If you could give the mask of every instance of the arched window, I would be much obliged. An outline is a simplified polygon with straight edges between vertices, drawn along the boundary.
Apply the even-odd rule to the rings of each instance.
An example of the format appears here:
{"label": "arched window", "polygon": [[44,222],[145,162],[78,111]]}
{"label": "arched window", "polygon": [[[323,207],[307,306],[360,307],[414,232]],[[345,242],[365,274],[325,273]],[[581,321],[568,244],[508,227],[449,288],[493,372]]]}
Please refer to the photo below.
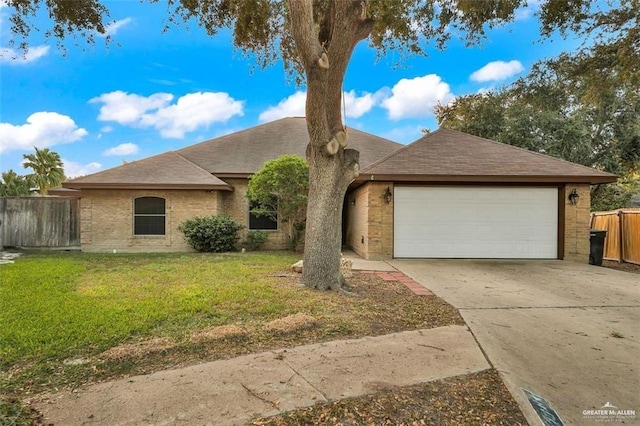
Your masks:
{"label": "arched window", "polygon": [[165,222],[166,216],[165,203],[165,199],[158,197],[152,197],[139,197],[134,200],[134,235],[138,236],[153,235],[165,235]]}

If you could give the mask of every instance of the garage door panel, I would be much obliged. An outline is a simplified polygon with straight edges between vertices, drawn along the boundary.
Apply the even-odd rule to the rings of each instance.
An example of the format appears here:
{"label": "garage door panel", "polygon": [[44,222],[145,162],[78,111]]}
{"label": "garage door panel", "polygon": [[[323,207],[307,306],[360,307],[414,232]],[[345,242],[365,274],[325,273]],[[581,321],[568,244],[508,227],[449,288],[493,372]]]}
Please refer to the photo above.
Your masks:
{"label": "garage door panel", "polygon": [[394,257],[472,258],[557,258],[557,188],[431,187],[396,187],[394,202]]}

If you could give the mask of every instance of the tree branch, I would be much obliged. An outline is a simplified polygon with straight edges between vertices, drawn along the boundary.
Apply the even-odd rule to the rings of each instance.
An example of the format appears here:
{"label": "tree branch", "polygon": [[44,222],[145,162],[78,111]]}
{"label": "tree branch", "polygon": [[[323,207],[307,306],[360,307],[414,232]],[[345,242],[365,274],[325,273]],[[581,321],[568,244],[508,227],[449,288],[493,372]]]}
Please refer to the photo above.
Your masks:
{"label": "tree branch", "polygon": [[288,3],[290,11],[291,27],[291,31],[296,44],[297,50],[303,65],[307,73],[310,73],[317,64],[323,52],[322,46],[318,40],[318,34],[313,17],[313,7],[312,0],[289,0]]}
{"label": "tree branch", "polygon": [[374,26],[374,20],[370,19],[365,19],[358,24],[355,35],[356,40],[359,41],[363,40],[369,37]]}

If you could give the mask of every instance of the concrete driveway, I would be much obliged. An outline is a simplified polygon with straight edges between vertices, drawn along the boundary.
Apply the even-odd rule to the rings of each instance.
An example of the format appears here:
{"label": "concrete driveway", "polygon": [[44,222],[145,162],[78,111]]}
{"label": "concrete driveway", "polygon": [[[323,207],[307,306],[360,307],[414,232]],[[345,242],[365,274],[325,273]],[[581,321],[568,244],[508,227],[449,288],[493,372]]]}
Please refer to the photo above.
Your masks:
{"label": "concrete driveway", "polygon": [[[532,425],[543,424],[525,396],[523,388],[544,398],[567,425],[597,424],[606,421],[640,425],[640,275],[583,264],[560,261],[482,261],[460,260],[393,260],[391,264],[458,308],[490,361],[501,374],[506,384]],[[629,410],[636,410],[634,418]]]}

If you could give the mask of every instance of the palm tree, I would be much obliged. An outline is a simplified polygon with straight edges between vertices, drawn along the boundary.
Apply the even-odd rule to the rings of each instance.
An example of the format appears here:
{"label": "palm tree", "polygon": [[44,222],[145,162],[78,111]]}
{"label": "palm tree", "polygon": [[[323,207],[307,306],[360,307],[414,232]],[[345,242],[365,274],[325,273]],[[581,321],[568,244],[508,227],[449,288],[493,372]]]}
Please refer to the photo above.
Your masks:
{"label": "palm tree", "polygon": [[26,196],[30,195],[30,185],[25,176],[19,175],[11,169],[6,172],[2,172],[2,178],[0,184],[0,196]]}
{"label": "palm tree", "polygon": [[24,167],[33,169],[33,173],[26,176],[32,186],[36,187],[40,195],[45,195],[49,189],[60,185],[66,178],[64,173],[63,164],[58,153],[51,151],[47,148],[41,150],[35,147],[35,154],[24,154],[23,156],[26,161],[23,163]]}

